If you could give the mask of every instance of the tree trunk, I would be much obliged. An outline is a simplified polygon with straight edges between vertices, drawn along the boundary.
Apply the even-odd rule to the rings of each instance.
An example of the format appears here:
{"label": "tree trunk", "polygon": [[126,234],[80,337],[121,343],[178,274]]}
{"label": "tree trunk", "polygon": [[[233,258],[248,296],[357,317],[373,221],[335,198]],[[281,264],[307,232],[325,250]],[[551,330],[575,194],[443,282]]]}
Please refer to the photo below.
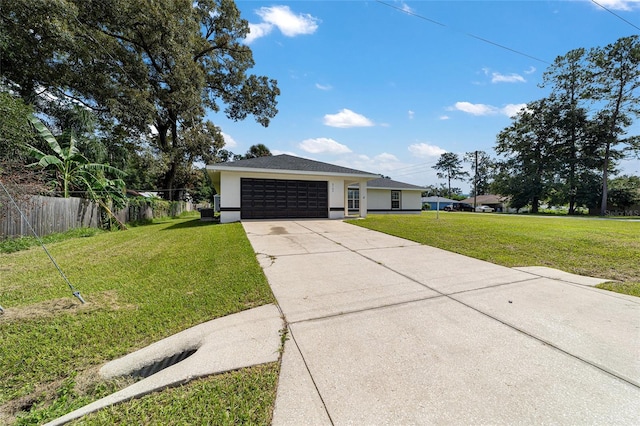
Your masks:
{"label": "tree trunk", "polygon": [[175,192],[173,187],[176,174],[177,174],[177,166],[176,162],[173,158],[169,166],[169,170],[165,174],[163,181],[163,187],[165,191],[163,197],[170,201],[175,201],[177,195]]}
{"label": "tree trunk", "polygon": [[605,216],[607,211],[608,186],[608,171],[610,152],[610,141],[606,141],[606,146],[604,162],[603,167],[603,177],[602,196],[600,212],[600,216]]}
{"label": "tree trunk", "polygon": [[614,139],[616,125],[619,118],[624,94],[625,82],[620,80],[620,86],[617,95],[616,104],[611,117],[611,122],[609,127],[609,131],[607,135],[605,155],[603,169],[603,178],[602,195],[601,208],[600,210],[601,216],[605,216],[607,211],[608,185],[608,170],[610,159],[611,142],[616,142]]}
{"label": "tree trunk", "polygon": [[575,181],[576,156],[575,143],[572,147],[572,161],[570,165],[569,178],[569,208],[568,215],[575,215],[576,194]]}
{"label": "tree trunk", "polygon": [[[570,151],[570,160],[568,181],[569,191],[569,209],[568,214],[571,215],[575,214],[576,189],[575,186],[575,175],[577,160],[577,138],[575,126],[576,126],[575,122],[576,118],[574,113],[572,112],[571,134]],[[572,95],[572,107],[573,105],[573,93]]]}
{"label": "tree trunk", "polygon": [[171,116],[171,143],[168,149],[169,157],[169,169],[165,175],[164,182],[164,187],[167,191],[167,198],[169,201],[173,201],[177,200],[179,195],[177,191],[174,190],[174,184],[179,162],[177,155],[179,155],[178,151],[178,140],[177,117]]}

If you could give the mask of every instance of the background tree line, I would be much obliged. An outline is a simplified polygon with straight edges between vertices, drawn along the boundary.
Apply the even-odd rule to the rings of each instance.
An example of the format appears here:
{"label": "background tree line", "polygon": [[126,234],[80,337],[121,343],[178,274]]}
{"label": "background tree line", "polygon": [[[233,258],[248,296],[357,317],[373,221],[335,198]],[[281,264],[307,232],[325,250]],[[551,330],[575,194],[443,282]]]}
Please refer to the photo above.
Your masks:
{"label": "background tree line", "polygon": [[[0,125],[0,177],[3,181],[26,184],[24,176],[32,176],[30,183],[42,189],[54,189],[67,195],[106,190],[100,184],[112,184],[113,188],[162,189],[162,195],[169,200],[183,199],[188,191],[191,197],[208,198],[213,192],[207,174],[196,165],[271,154],[264,145],[255,145],[243,156],[225,150],[221,130],[206,118],[207,112],[222,113],[232,120],[243,120],[250,115],[265,128],[276,114],[277,97],[280,93],[275,80],[248,73],[254,64],[251,50],[241,42],[250,30],[232,0],[159,0],[152,2],[141,0],[15,0],[4,3],[0,11],[0,55],[2,62],[0,81],[0,109],[4,117]],[[55,157],[75,164],[102,165],[77,168],[78,179],[69,179],[70,190],[66,192]],[[52,145],[29,118],[36,114],[58,145]],[[32,163],[39,163],[46,174],[33,173]]]}
{"label": "background tree line", "polygon": [[[452,191],[450,180],[469,180],[473,185],[472,194],[492,193],[509,196],[511,206],[517,209],[531,205],[531,212],[537,212],[542,201],[553,205],[568,205],[569,214],[575,214],[578,207],[585,207],[605,215],[610,204],[622,209],[640,201],[640,176],[622,176],[612,179],[619,172],[616,168],[620,159],[640,154],[640,135],[628,135],[628,130],[640,114],[640,39],[636,35],[622,38],[607,46],[589,49],[575,49],[557,58],[545,72],[542,87],[551,88],[548,96],[531,102],[513,118],[512,124],[498,134],[495,148],[498,158],[493,160],[486,152],[479,151],[477,167],[474,153],[467,153],[462,160],[456,153],[444,153],[433,168],[438,170],[438,177],[447,179],[450,196]],[[470,176],[462,167],[463,160],[470,163],[473,172]]]}

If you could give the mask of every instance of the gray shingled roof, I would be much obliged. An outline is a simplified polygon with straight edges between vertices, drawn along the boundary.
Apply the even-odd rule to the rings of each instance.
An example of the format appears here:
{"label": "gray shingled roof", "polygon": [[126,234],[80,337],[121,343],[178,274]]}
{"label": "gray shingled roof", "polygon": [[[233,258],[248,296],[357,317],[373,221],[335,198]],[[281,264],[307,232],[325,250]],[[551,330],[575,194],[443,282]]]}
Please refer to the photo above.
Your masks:
{"label": "gray shingled roof", "polygon": [[265,169],[272,170],[304,171],[309,172],[330,173],[347,174],[351,175],[355,174],[376,175],[373,173],[367,172],[331,164],[307,159],[284,154],[279,155],[260,157],[210,165],[208,168],[220,169],[229,168]]}
{"label": "gray shingled roof", "polygon": [[367,182],[367,187],[370,188],[393,189],[421,190],[426,190],[426,188],[402,182],[395,181],[391,179],[385,178],[378,178]]}

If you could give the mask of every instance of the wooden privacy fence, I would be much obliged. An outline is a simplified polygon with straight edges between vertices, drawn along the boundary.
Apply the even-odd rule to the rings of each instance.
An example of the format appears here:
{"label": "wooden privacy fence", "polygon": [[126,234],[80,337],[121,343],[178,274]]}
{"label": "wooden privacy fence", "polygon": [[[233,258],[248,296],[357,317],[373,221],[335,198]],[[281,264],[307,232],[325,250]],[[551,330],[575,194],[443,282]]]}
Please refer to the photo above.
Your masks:
{"label": "wooden privacy fence", "polygon": [[[33,236],[29,223],[39,236],[66,231],[71,229],[85,227],[100,227],[102,221],[100,209],[97,204],[86,199],[78,198],[63,198],[40,196],[33,196],[24,201],[18,201],[18,205],[24,214],[24,219],[11,202],[0,203],[0,239],[13,238],[23,236]],[[194,210],[191,202],[172,202],[168,207],[159,208],[151,202],[136,202],[121,210],[113,212],[120,221],[125,223],[151,219],[161,217],[176,216],[185,211]]]}

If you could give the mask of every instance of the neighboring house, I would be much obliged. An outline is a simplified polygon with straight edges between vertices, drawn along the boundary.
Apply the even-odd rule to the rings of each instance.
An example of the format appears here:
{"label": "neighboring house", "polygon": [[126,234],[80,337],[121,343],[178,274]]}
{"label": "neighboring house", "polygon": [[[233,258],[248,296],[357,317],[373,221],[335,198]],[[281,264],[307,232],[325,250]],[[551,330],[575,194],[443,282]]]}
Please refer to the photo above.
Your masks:
{"label": "neighboring house", "polygon": [[[508,203],[506,197],[499,195],[489,194],[484,195],[479,195],[475,197],[476,201],[476,206],[480,206],[484,205],[492,208],[497,212],[506,212]],[[468,198],[461,201],[462,202],[467,203],[473,206],[474,204],[474,196]]]}
{"label": "neighboring house", "polygon": [[457,201],[443,197],[435,196],[431,196],[427,197],[422,197],[421,200],[422,204],[428,204],[430,210],[444,210],[445,207],[450,206]]}
{"label": "neighboring house", "polygon": [[[421,195],[425,188],[385,178],[380,178],[372,180],[366,182],[368,199],[367,212],[370,213],[386,214],[390,213],[394,214],[403,213],[420,213],[422,209]],[[355,188],[349,188],[348,201],[349,211],[359,208],[355,203],[359,196],[359,190]]]}
{"label": "neighboring house", "polygon": [[[216,190],[220,196],[220,222],[225,223],[248,219],[328,218],[337,219],[353,215],[366,217],[367,212],[387,212],[420,211],[420,187],[381,179],[379,175],[367,172],[283,154],[274,156],[261,157],[216,164],[207,165],[206,169]],[[376,187],[367,187],[367,181],[384,181]]]}

